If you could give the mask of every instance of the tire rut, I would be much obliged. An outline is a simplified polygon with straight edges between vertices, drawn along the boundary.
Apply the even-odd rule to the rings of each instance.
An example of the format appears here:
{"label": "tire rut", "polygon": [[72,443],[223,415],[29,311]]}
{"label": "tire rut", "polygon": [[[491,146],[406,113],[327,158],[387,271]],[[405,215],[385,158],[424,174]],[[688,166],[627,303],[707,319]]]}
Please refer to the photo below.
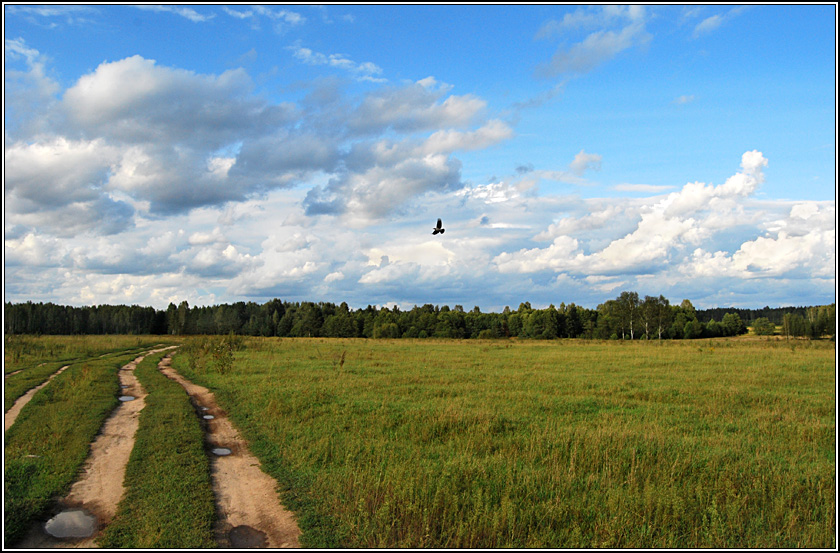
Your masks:
{"label": "tire rut", "polygon": [[[9,411],[5,413],[4,420],[4,431],[8,431],[25,405],[31,400],[35,393],[49,384],[51,380],[60,374],[71,365],[65,365],[49,376],[47,380],[31,389],[17,399]],[[21,372],[22,371],[17,371],[7,376]]]}

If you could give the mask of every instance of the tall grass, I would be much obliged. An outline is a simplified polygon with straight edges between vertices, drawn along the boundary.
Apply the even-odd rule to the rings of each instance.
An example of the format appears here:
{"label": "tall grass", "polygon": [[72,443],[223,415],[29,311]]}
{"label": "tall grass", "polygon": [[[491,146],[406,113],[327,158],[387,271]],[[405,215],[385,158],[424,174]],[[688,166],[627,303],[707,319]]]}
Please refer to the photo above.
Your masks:
{"label": "tall grass", "polygon": [[4,412],[8,411],[19,397],[44,381],[62,366],[75,362],[103,357],[133,353],[139,353],[150,346],[161,342],[160,337],[148,336],[42,336],[11,335],[4,338]]}
{"label": "tall grass", "polygon": [[161,336],[125,336],[117,335],[95,336],[85,335],[75,336],[4,335],[4,374],[33,367],[45,362],[68,362],[91,358],[110,353],[116,353],[131,349],[136,351],[161,342]]}
{"label": "tall grass", "polygon": [[691,548],[702,547],[835,547],[835,393],[833,345],[816,343],[793,347],[784,343],[729,340],[682,343],[409,341],[251,339],[228,373],[191,367],[184,356],[175,356],[176,369],[216,391],[218,401],[247,436],[265,468],[283,485],[285,503],[297,513],[304,545],[320,547],[434,547],[438,548],[579,547]]}
{"label": "tall grass", "polygon": [[105,530],[99,542],[100,546],[108,548],[163,548],[170,549],[215,547],[213,524],[215,520],[215,508],[208,457],[204,449],[204,434],[195,411],[182,387],[159,372],[156,366],[164,354],[157,354],[144,359],[135,370],[135,374],[146,391],[145,407],[141,411],[136,439],[126,471],[125,484],[127,489],[115,518]]}
{"label": "tall grass", "polygon": [[94,359],[72,365],[46,387],[37,393],[21,412],[13,426],[4,434],[4,536],[6,544],[12,544],[24,535],[32,521],[48,511],[55,498],[66,495],[90,451],[90,445],[107,417],[118,404],[119,387],[117,370],[136,356],[132,354],[104,359]]}

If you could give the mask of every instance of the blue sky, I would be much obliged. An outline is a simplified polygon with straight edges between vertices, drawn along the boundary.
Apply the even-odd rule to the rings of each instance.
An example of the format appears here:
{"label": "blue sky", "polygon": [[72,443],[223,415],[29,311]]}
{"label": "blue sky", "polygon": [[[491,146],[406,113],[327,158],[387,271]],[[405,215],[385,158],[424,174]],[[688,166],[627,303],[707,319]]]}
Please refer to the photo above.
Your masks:
{"label": "blue sky", "polygon": [[[836,301],[836,5],[747,6],[493,5],[149,5],[133,6],[4,4],[4,301],[49,301],[65,304],[207,305],[240,301],[346,301],[350,306],[438,304],[495,311],[529,300],[535,307],[564,302],[593,307],[625,290],[693,302],[696,307],[815,305]],[[443,218],[446,234],[430,235],[437,216]]]}

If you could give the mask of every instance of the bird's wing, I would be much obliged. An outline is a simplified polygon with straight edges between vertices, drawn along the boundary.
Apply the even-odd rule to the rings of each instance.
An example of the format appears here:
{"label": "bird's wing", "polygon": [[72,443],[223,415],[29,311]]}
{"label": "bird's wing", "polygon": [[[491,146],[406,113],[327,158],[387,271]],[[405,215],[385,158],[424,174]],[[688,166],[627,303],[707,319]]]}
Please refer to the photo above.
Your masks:
{"label": "bird's wing", "polygon": [[437,221],[437,228],[441,228],[442,226],[442,222],[440,218],[438,218]]}

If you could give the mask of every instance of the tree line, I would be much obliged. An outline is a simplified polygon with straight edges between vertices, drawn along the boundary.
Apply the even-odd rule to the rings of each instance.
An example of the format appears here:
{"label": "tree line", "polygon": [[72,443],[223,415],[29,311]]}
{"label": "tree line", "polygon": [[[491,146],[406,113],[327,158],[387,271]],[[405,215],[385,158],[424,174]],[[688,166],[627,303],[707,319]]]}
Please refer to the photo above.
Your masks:
{"label": "tree line", "polygon": [[[251,302],[191,307],[186,300],[162,310],[134,305],[72,307],[46,303],[5,303],[5,334],[139,334],[208,335],[231,334],[257,336],[297,337],[434,338],[482,339],[514,337],[536,339],[574,338],[595,339],[689,339],[739,335],[747,332],[747,323],[755,323],[756,333],[775,333],[775,323],[766,316],[766,310],[696,310],[688,299],[673,305],[663,295],[639,297],[638,293],[626,291],[593,309],[563,303],[543,309],[533,308],[529,302],[521,303],[515,311],[506,306],[501,313],[483,313],[477,306],[467,312],[460,304],[453,307],[428,304],[407,309],[369,306],[353,310],[344,302],[338,305],[327,302],[291,302],[274,299],[262,304]],[[833,305],[792,309],[781,316],[782,333],[789,336],[823,337],[835,335],[835,309]]]}

